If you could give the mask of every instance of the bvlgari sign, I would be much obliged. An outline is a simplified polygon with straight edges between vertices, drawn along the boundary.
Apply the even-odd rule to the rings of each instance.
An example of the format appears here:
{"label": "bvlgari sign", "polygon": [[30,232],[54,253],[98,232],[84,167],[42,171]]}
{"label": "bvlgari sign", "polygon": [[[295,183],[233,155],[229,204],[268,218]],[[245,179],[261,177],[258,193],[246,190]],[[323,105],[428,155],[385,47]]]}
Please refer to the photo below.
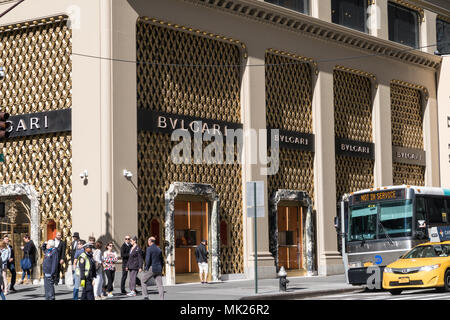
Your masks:
{"label": "bvlgari sign", "polygon": [[[277,134],[274,135],[274,140],[278,142],[278,143],[281,148],[296,149],[298,150],[314,152],[315,148],[315,142],[314,135],[312,134],[283,130],[279,129]],[[270,144],[271,138],[271,130],[272,129],[268,128],[267,137],[268,144]]]}
{"label": "bvlgari sign", "polygon": [[192,133],[199,133],[197,132],[212,134],[221,134],[226,136],[228,130],[233,129],[233,130],[242,129],[242,124],[209,119],[183,115],[172,114],[158,111],[143,109],[138,109],[137,118],[138,116],[138,130],[148,130],[154,132],[158,132],[171,134],[175,130],[179,129],[188,131]]}
{"label": "bvlgari sign", "polygon": [[343,155],[373,159],[375,158],[374,148],[374,144],[360,141],[354,141],[340,138],[336,138],[335,147],[336,145],[336,154]]}
{"label": "bvlgari sign", "polygon": [[393,161],[398,163],[418,165],[421,166],[425,166],[426,164],[425,151],[420,149],[405,148],[396,146],[393,146],[392,149]]}
{"label": "bvlgari sign", "polygon": [[71,132],[71,109],[64,109],[62,110],[44,112],[10,116],[8,120],[10,124],[8,131],[10,138],[36,135],[63,132]]}

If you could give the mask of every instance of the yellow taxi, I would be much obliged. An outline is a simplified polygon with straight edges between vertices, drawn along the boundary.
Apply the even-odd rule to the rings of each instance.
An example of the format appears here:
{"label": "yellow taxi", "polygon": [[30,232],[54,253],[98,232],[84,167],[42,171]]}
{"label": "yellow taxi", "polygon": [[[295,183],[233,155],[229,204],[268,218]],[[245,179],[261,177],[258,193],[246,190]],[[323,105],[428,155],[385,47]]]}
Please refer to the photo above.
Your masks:
{"label": "yellow taxi", "polygon": [[450,240],[443,242],[429,242],[418,245],[405,254],[398,260],[393,263],[388,265],[384,270],[383,277],[383,288],[390,291],[394,295],[399,294],[406,289],[432,288],[434,287],[444,291],[450,291]]}

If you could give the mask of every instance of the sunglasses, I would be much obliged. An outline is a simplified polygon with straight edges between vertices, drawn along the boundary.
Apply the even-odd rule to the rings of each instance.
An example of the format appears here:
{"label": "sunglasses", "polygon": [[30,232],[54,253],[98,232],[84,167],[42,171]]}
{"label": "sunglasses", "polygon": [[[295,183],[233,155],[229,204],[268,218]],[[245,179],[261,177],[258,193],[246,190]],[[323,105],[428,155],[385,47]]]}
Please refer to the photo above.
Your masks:
{"label": "sunglasses", "polygon": [[125,240],[132,240],[129,238],[125,238]]}

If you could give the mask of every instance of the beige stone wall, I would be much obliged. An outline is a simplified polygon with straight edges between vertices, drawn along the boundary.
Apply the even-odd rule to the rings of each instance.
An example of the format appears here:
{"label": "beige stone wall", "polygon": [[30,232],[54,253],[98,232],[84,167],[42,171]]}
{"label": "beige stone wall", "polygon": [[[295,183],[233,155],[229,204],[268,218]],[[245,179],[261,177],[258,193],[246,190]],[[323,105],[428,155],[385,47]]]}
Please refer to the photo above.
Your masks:
{"label": "beige stone wall", "polygon": [[[241,41],[245,46],[248,57],[244,62],[250,66],[243,68],[240,88],[241,118],[244,128],[264,129],[267,125],[264,60],[266,51],[271,48],[316,60],[318,73],[312,76],[312,129],[316,139],[314,158],[314,194],[317,223],[317,251],[319,274],[330,274],[342,271],[342,262],[337,250],[336,236],[333,224],[336,204],[335,133],[334,122],[333,71],[337,65],[373,74],[376,78],[372,115],[373,140],[376,150],[373,176],[376,187],[393,183],[390,86],[393,79],[422,86],[428,90],[429,97],[424,107],[423,126],[423,144],[427,157],[425,184],[429,186],[445,185],[448,160],[445,156],[448,146],[446,142],[445,106],[448,101],[448,93],[443,88],[449,88],[446,70],[449,62],[444,59],[437,88],[435,70],[431,67],[420,65],[422,59],[435,63],[435,58],[422,50],[420,58],[410,58],[418,52],[395,53],[399,58],[388,58],[388,50],[400,51],[406,48],[387,41],[387,24],[382,22],[381,29],[371,32],[376,38],[364,35],[372,44],[363,49],[359,45],[363,43],[358,32],[339,26],[328,26],[325,21],[330,21],[330,0],[311,0],[312,16],[304,16],[286,9],[270,6],[262,1],[245,1],[249,5],[273,14],[259,17],[233,5],[234,11],[209,5],[199,0],[132,1],[118,0],[79,0],[74,3],[68,0],[41,0],[25,2],[3,18],[2,25],[30,21],[35,19],[65,14],[73,17],[72,40],[72,176],[72,230],[80,232],[84,239],[90,234],[114,238],[120,245],[124,234],[138,234],[138,167],[136,113],[137,106],[136,57],[136,20],[143,16]],[[258,219],[258,250],[261,274],[274,277],[274,263],[268,249],[268,212],[266,207],[266,216]],[[253,219],[246,218],[243,211],[243,271],[250,277],[253,263]],[[268,179],[260,173],[261,165],[243,163],[242,168],[242,208],[246,208],[245,182],[262,179],[268,187]],[[425,10],[425,19],[422,23],[422,43],[433,40],[433,14]],[[256,142],[247,137],[244,144],[246,160],[252,157],[250,146]],[[386,22],[385,11],[386,0],[376,0],[381,7],[382,21]],[[80,182],[79,174],[88,169],[88,184]],[[131,182],[123,177],[124,168],[134,173]],[[0,10],[6,9],[11,3],[0,4]]]}

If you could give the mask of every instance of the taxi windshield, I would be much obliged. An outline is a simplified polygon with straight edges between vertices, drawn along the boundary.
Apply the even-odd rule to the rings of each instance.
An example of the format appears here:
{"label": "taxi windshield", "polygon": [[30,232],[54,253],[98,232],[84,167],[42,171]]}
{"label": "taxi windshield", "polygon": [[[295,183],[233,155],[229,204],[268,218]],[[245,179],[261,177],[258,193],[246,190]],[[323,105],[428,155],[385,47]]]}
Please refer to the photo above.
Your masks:
{"label": "taxi windshield", "polygon": [[437,244],[435,245],[427,245],[419,246],[414,248],[402,257],[402,259],[424,258],[443,257],[448,257],[450,253],[450,244]]}

